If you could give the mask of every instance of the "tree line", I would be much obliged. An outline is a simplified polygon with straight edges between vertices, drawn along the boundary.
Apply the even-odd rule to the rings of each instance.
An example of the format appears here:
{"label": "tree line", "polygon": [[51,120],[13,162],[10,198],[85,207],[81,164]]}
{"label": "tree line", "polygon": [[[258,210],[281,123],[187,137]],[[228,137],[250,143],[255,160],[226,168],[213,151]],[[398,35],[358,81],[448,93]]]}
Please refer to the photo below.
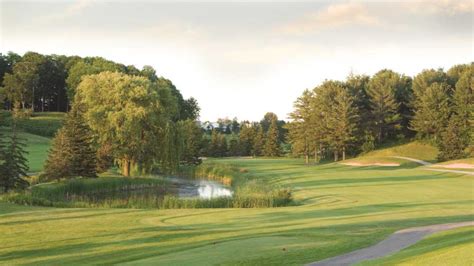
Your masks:
{"label": "tree line", "polygon": [[354,155],[372,150],[376,147],[385,143],[407,139],[416,138],[427,141],[437,146],[440,151],[438,160],[458,159],[473,154],[474,111],[473,84],[474,63],[453,66],[446,73],[441,69],[432,69],[424,70],[413,78],[387,69],[382,70],[370,77],[366,75],[349,75],[345,81],[327,80],[312,90],[306,90],[294,103],[294,110],[289,116],[292,120],[288,125],[288,140],[295,156],[304,156],[307,164],[311,156],[316,162],[322,158],[332,156],[334,160],[345,159],[347,153]]}
{"label": "tree line", "polygon": [[142,76],[169,88],[181,106],[180,117],[188,115],[197,116],[191,112],[196,109],[197,101],[193,98],[185,100],[180,93],[169,80],[157,76],[153,67],[145,65],[141,70],[132,65],[126,65],[99,57],[87,57],[56,55],[45,55],[34,52],[27,52],[22,56],[13,52],[5,54],[0,54],[0,96],[3,100],[2,104],[7,111],[14,109],[35,112],[55,111],[64,112],[68,111],[71,103],[74,98],[76,89],[80,83],[83,76],[102,73],[106,71],[117,72],[133,76]]}
{"label": "tree line", "polygon": [[202,126],[204,130],[204,135],[202,142],[201,155],[209,157],[244,156],[251,156],[255,157],[259,156],[276,157],[286,153],[285,139],[287,131],[285,127],[286,122],[278,119],[277,115],[271,112],[269,112],[264,115],[263,119],[257,122],[244,121],[238,122],[237,117],[232,120],[225,118],[218,119],[217,126],[205,122]]}

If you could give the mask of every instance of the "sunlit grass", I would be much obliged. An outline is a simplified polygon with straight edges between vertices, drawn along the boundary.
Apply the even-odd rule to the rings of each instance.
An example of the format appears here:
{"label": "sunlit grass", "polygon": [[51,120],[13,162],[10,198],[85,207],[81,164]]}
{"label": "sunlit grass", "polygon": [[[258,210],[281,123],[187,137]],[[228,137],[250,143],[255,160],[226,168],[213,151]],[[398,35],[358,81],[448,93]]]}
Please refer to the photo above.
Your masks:
{"label": "sunlit grass", "polygon": [[[18,206],[0,202],[0,241],[0,264],[62,264],[121,263],[177,265],[241,264],[254,265],[299,265],[330,257],[374,244],[397,230],[409,227],[470,220],[474,218],[472,191],[472,177],[466,175],[426,171],[419,167],[413,168],[351,167],[333,163],[322,165],[305,165],[301,159],[237,159],[210,160],[230,164],[247,169],[248,180],[262,180],[274,185],[292,187],[295,199],[302,205],[278,208],[242,209],[176,209],[158,210],[122,209],[68,209]],[[458,259],[468,264],[468,259],[464,256]]]}

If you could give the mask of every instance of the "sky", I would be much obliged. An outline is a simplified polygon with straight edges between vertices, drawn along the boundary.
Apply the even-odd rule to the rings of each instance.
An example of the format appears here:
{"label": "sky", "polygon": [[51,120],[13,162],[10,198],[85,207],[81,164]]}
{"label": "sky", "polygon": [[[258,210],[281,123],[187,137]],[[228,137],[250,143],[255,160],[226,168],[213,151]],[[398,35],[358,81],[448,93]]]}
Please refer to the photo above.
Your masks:
{"label": "sky", "polygon": [[0,1],[0,52],[13,51],[20,54],[30,51],[42,53],[87,56],[99,56],[124,64],[137,66],[152,65],[159,75],[170,79],[186,98],[193,97],[197,99],[201,108],[201,121],[212,121],[225,117],[236,117],[240,120],[260,120],[266,112],[275,112],[280,119],[286,119],[296,98],[306,89],[312,89],[326,79],[344,80],[350,73],[372,75],[379,70],[387,68],[412,76],[427,68],[449,68],[454,65],[474,61],[473,0],[380,1],[205,1],[92,1],[88,0],[68,1]]}

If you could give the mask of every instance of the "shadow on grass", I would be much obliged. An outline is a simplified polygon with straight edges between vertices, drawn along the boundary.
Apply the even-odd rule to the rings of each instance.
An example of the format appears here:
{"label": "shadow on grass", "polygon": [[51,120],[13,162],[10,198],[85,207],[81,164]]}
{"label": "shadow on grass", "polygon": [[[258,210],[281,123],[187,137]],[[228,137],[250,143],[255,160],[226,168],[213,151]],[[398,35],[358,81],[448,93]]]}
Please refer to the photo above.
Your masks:
{"label": "shadow on grass", "polygon": [[295,187],[311,187],[330,186],[337,185],[334,187],[340,186],[344,186],[348,188],[348,184],[354,184],[349,186],[356,186],[362,183],[367,184],[371,184],[375,183],[379,184],[394,183],[402,182],[400,183],[420,181],[436,180],[453,178],[452,176],[446,175],[442,174],[415,175],[413,176],[388,176],[384,177],[362,178],[332,178],[315,180],[300,182],[294,182],[292,185]]}
{"label": "shadow on grass", "polygon": [[[278,231],[265,233],[246,232],[245,230],[231,230],[227,232],[238,231],[242,235],[230,237],[223,237],[206,230],[201,230],[198,225],[194,232],[181,232],[173,235],[163,236],[151,236],[120,240],[118,236],[115,241],[95,243],[93,238],[87,243],[64,245],[58,247],[39,249],[31,249],[19,251],[15,251],[0,255],[0,261],[7,262],[12,259],[19,258],[30,259],[30,263],[52,264],[79,263],[110,264],[128,262],[157,257],[155,262],[160,262],[160,256],[171,254],[176,254],[176,259],[181,259],[180,252],[189,251],[195,252],[197,256],[203,256],[207,253],[199,253],[200,249],[214,249],[223,243],[251,239],[273,236],[300,238],[302,242],[322,242],[326,244],[315,247],[310,246],[298,253],[282,253],[276,256],[258,258],[253,262],[275,261],[282,265],[291,255],[291,260],[300,264],[319,260],[345,253],[357,249],[366,247],[376,243],[395,231],[410,227],[453,222],[469,221],[473,219],[473,215],[457,215],[459,216],[441,217],[437,216],[420,218],[402,219],[378,222],[353,223],[341,225],[319,226],[301,229],[292,229],[282,228]],[[196,241],[190,243],[176,243],[160,246],[168,241],[187,238],[201,235],[210,235],[211,239]],[[222,260],[244,261],[248,262],[246,257],[237,258],[229,254],[220,254]],[[106,248],[117,248],[117,250],[104,252],[96,254],[73,255],[78,253],[89,252],[93,249],[102,251]],[[67,254],[67,256],[45,259],[48,256],[59,256]],[[132,233],[139,235],[143,232],[136,230]],[[140,247],[136,247],[145,243],[149,245]],[[148,232],[148,227],[144,232]],[[257,252],[259,247],[255,247]]]}

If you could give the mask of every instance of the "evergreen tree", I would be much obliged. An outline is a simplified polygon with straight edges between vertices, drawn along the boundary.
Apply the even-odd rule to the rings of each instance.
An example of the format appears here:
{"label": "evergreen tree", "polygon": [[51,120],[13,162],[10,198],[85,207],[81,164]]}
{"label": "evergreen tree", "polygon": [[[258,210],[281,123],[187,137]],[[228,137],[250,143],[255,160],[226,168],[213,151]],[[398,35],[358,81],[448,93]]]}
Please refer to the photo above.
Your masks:
{"label": "evergreen tree", "polygon": [[238,139],[234,136],[233,135],[229,142],[229,146],[228,153],[229,156],[239,156],[240,154],[240,150],[239,143]]}
{"label": "evergreen tree", "polygon": [[27,160],[25,156],[27,152],[23,149],[26,145],[22,139],[18,137],[16,129],[16,123],[17,122],[13,121],[11,135],[7,138],[10,141],[5,143],[0,143],[0,149],[3,145],[3,152],[0,153],[2,157],[0,160],[4,162],[0,165],[0,187],[2,187],[5,192],[7,192],[12,189],[24,189],[29,185],[28,181],[23,178],[28,175],[27,174],[28,169]]}
{"label": "evergreen tree", "polygon": [[325,81],[317,90],[318,93],[316,101],[318,106],[317,113],[321,113],[320,120],[317,126],[320,132],[322,140],[333,152],[335,161],[339,160],[339,154],[341,151],[345,159],[346,148],[354,139],[354,135],[356,128],[356,121],[357,115],[352,98],[341,82],[333,81]]}
{"label": "evergreen tree", "polygon": [[440,136],[440,139],[438,145],[440,151],[438,155],[438,160],[441,161],[459,159],[464,157],[464,152],[465,144],[461,137],[462,131],[461,133],[460,121],[457,119],[450,119],[446,128]]}
{"label": "evergreen tree", "polygon": [[264,150],[264,155],[270,157],[276,157],[280,155],[280,149],[278,141],[279,134],[278,129],[277,120],[273,119],[270,123],[267,134],[266,133],[266,138]]}
{"label": "evergreen tree", "polygon": [[63,126],[56,134],[52,142],[52,145],[49,152],[48,157],[45,163],[44,172],[41,176],[41,179],[45,181],[55,180],[59,180],[59,179],[73,176],[72,172],[71,165],[72,150],[70,141],[66,135],[65,129]]}
{"label": "evergreen tree", "polygon": [[257,127],[253,143],[252,152],[253,157],[260,156],[264,153],[263,152],[265,137],[262,126],[258,125],[255,127]]}
{"label": "evergreen tree", "polygon": [[400,79],[400,75],[390,70],[382,70],[375,74],[371,79],[369,83],[367,93],[370,100],[371,112],[374,130],[378,141],[381,142],[385,139],[388,134],[400,127],[400,121],[401,117],[398,112],[400,105],[397,101],[395,96],[396,88]]}
{"label": "evergreen tree", "polygon": [[97,170],[96,157],[96,151],[93,147],[92,135],[82,116],[77,108],[73,107],[67,116],[63,127],[58,132],[53,141],[53,145],[49,153],[45,166],[44,178],[49,180],[53,179],[70,178],[78,176],[85,177],[96,177]]}
{"label": "evergreen tree", "polygon": [[335,156],[335,161],[337,161],[337,152],[340,151],[342,152],[342,159],[345,160],[347,147],[349,144],[355,140],[354,134],[356,130],[357,109],[353,106],[353,100],[348,93],[344,88],[339,86],[340,87],[335,87],[334,95],[332,105],[333,110],[332,115],[332,120],[330,126],[332,132],[330,142],[334,148],[336,157]]}
{"label": "evergreen tree", "polygon": [[291,144],[292,148],[292,153],[295,155],[304,155],[306,164],[310,163],[309,162],[309,156],[312,149],[311,145],[313,135],[312,132],[314,128],[311,119],[312,112],[311,107],[312,94],[309,90],[305,90],[302,96],[299,97],[294,104],[294,110],[289,116],[293,121],[286,126],[288,129],[288,140]]}
{"label": "evergreen tree", "polygon": [[472,149],[474,147],[473,143],[474,139],[472,135],[474,134],[474,95],[473,91],[474,83],[473,74],[474,67],[470,69],[467,69],[460,77],[456,83],[455,90],[453,97],[453,112],[452,119],[458,120],[459,134],[459,138],[462,144],[462,150],[470,144]]}
{"label": "evergreen tree", "polygon": [[449,86],[445,83],[433,83],[427,88],[423,94],[418,95],[415,101],[415,113],[411,124],[412,128],[416,131],[419,137],[430,139],[437,142],[441,133],[446,126],[450,115],[449,97],[448,92]]}
{"label": "evergreen tree", "polygon": [[216,130],[217,129],[213,129],[211,136],[211,139],[209,147],[209,156],[214,157],[222,157],[226,155],[227,151],[227,143],[224,135]]}
{"label": "evergreen tree", "polygon": [[255,129],[251,124],[247,122],[243,122],[241,125],[240,129],[239,140],[240,150],[240,154],[243,156],[247,156],[251,155],[254,142],[255,134]]}

